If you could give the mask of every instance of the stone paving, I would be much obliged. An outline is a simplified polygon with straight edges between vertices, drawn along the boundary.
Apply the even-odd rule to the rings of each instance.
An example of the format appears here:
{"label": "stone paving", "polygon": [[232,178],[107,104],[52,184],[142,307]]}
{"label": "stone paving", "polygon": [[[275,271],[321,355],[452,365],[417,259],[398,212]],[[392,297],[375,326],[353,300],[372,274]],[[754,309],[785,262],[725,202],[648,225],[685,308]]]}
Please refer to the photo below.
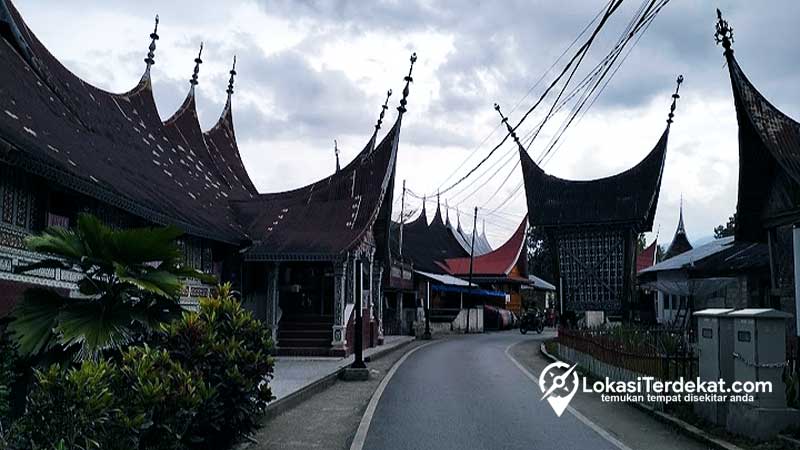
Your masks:
{"label": "stone paving", "polygon": [[[350,382],[338,381],[334,385],[274,418],[263,420],[261,428],[254,434],[253,439],[245,448],[249,450],[306,450],[313,449],[348,450],[365,409],[373,393],[388,371],[401,356],[416,346],[422,345],[427,341],[415,341],[403,348],[392,352],[373,362],[366,363],[371,373],[370,381],[363,382]],[[405,340],[395,342],[394,347],[406,341]],[[386,345],[377,348],[382,351]]]}
{"label": "stone paving", "polygon": [[[275,357],[274,377],[270,384],[274,397],[278,400],[287,396],[314,382],[340,370],[353,362],[354,358],[352,355],[346,358],[336,357]],[[385,336],[383,345],[364,350],[364,357],[367,358],[376,353],[389,350],[413,340],[412,336]]]}

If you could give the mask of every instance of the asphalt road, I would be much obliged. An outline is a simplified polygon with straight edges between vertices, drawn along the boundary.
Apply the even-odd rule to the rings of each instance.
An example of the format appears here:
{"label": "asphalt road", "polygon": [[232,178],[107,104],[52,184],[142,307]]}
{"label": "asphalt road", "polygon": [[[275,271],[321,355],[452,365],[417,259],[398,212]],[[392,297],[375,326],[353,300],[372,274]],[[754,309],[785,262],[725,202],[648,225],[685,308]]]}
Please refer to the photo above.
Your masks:
{"label": "asphalt road", "polygon": [[542,394],[537,385],[531,380],[508,358],[505,351],[510,345],[523,340],[540,339],[536,334],[523,336],[517,332],[474,335],[445,341],[423,348],[411,355],[399,368],[387,386],[375,411],[364,447],[368,450],[459,449],[538,449],[581,449],[604,450],[618,448],[573,415],[565,412],[559,419],[546,402],[540,400]]}

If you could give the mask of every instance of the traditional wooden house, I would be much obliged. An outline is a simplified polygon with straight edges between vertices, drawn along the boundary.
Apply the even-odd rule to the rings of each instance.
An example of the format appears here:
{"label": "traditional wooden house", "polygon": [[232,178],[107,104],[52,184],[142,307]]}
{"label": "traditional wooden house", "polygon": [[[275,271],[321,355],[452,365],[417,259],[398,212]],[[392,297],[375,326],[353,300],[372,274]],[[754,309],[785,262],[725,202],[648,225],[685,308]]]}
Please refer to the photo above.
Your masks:
{"label": "traditional wooden house", "polygon": [[[379,142],[377,137],[387,107],[384,103],[380,118],[368,143],[350,164],[324,180],[289,192],[258,194],[240,158],[233,125],[232,101],[235,67],[230,72],[227,101],[218,122],[205,133],[199,125],[195,101],[202,51],[196,56],[187,96],[177,112],[162,122],[153,97],[151,74],[158,37],[158,17],[152,35],[144,73],[136,87],[119,95],[91,86],[64,67],[33,34],[9,0],[0,0],[0,181],[0,315],[7,314],[23,289],[31,285],[43,285],[69,292],[75,289],[75,275],[58,270],[41,270],[32,274],[15,274],[15,268],[43,258],[24,249],[23,238],[50,225],[72,227],[79,212],[91,212],[115,227],[175,224],[187,234],[179,241],[186,264],[234,283],[248,306],[274,329],[280,352],[311,354],[341,354],[350,352],[354,296],[363,294],[366,318],[364,332],[367,344],[381,341],[381,273],[387,265],[392,195],[400,129],[412,77],[409,69],[395,123]],[[190,280],[182,300],[190,305],[213,288]]]}
{"label": "traditional wooden house", "polygon": [[[666,155],[668,139],[682,77],[679,76],[666,127],[654,147],[641,162],[627,171],[601,179],[581,181],[562,179],[546,173],[530,156],[523,146],[518,144],[527,200],[530,225],[540,229],[554,242],[561,295],[565,312],[603,311],[608,316],[628,317],[636,286],[635,279],[636,244],[639,233],[651,230],[656,210]],[[508,129],[512,133],[507,117],[502,118]]]}
{"label": "traditional wooden house", "polygon": [[[800,269],[800,230],[797,226],[800,221],[800,123],[784,114],[761,94],[747,77],[735,57],[733,49],[732,29],[718,10],[718,21],[716,27],[716,41],[723,46],[731,83],[738,124],[739,156],[739,179],[735,231],[736,242],[762,242],[768,244],[771,287],[771,302],[767,306],[780,309],[797,315],[796,302],[798,298],[797,274]],[[796,331],[795,323],[790,326]]]}
{"label": "traditional wooden house", "polygon": [[[252,244],[242,251],[247,270],[244,286],[247,302],[262,308],[260,312],[277,331],[278,349],[295,354],[344,354],[352,350],[355,297],[362,295],[364,344],[370,346],[382,342],[381,322],[383,301],[381,284],[384,270],[388,269],[392,197],[399,136],[411,75],[409,70],[396,122],[377,146],[377,134],[381,124],[380,119],[371,139],[353,161],[328,177],[304,187],[286,192],[259,195],[252,199],[234,200],[231,204],[252,240]],[[412,69],[417,56],[411,56]]]}
{"label": "traditional wooden house", "polygon": [[[238,279],[239,264],[231,262],[244,236],[228,202],[234,198],[250,198],[256,192],[241,162],[232,128],[231,96],[233,92],[233,69],[228,90],[228,101],[217,124],[205,134],[200,130],[195,105],[195,94],[201,60],[198,54],[183,105],[165,122],[160,119],[153,96],[151,74],[157,38],[157,20],[140,82],[129,91],[118,95],[91,86],[64,67],[33,34],[9,0],[0,0],[0,110],[0,212],[0,288],[5,306],[12,304],[27,285],[44,285],[68,291],[74,289],[74,275],[60,270],[46,270],[25,274],[14,273],[16,267],[42,258],[24,249],[24,237],[51,225],[70,227],[79,212],[89,212],[118,228],[151,224],[176,224],[187,233],[180,241],[186,264],[226,279]],[[182,299],[190,303],[209,292],[210,287],[190,282]]]}

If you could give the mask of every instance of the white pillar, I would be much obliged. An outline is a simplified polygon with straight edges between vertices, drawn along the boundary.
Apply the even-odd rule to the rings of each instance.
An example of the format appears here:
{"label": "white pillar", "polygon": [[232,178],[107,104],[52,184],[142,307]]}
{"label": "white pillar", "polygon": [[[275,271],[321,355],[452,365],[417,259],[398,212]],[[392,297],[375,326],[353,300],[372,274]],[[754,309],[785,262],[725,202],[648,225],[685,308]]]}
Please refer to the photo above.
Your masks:
{"label": "white pillar", "polygon": [[334,318],[332,342],[332,347],[337,350],[344,350],[347,343],[346,338],[346,329],[348,317],[346,317],[346,312],[347,298],[346,296],[348,279],[347,274],[348,260],[333,263],[334,273],[334,294],[333,298],[334,304]]}
{"label": "white pillar", "polygon": [[563,315],[563,280],[560,276],[559,279],[559,292],[560,312],[560,316]]}

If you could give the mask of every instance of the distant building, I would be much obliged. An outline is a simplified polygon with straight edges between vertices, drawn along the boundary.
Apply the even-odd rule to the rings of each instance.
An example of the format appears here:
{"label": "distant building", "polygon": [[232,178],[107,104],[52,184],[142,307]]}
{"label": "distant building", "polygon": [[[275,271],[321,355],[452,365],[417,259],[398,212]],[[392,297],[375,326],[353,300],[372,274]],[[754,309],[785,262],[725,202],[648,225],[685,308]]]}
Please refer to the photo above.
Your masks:
{"label": "distant building", "polygon": [[691,330],[692,312],[707,308],[731,308],[764,307],[769,304],[769,258],[767,245],[758,243],[735,242],[733,236],[719,239],[672,257],[639,272],[640,285],[657,293],[656,314],[657,322],[676,329]]}
{"label": "distant building", "polygon": [[522,304],[521,287],[533,284],[528,277],[527,264],[527,255],[525,250],[527,231],[527,218],[525,218],[509,239],[495,250],[473,257],[448,258],[438,264],[451,275],[467,280],[472,276],[472,280],[482,288],[487,290],[505,293],[505,297],[494,297],[487,299],[477,299],[470,295],[472,302],[479,301],[501,308],[507,309],[519,316],[522,311]]}
{"label": "distant building", "polygon": [[679,213],[679,221],[672,241],[671,242],[664,255],[665,260],[690,250],[693,248],[687,237],[684,224],[683,213],[683,203],[681,199],[681,203]]}

